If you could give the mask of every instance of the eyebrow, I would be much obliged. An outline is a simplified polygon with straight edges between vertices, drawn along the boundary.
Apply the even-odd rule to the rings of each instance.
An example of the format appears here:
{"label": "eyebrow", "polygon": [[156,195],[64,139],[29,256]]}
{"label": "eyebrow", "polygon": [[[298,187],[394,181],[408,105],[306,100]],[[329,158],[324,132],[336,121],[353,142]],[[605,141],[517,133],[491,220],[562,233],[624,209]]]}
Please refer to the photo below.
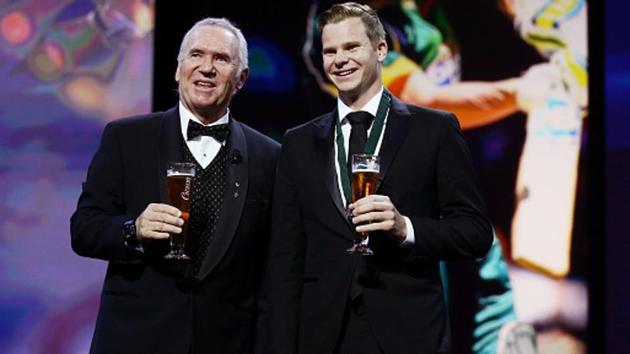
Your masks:
{"label": "eyebrow", "polygon": [[[362,43],[359,41],[347,41],[349,42],[344,42],[339,45],[343,48],[346,48],[352,46],[360,46]],[[336,46],[327,46],[329,47],[324,47],[322,48],[322,52],[333,50],[335,50]]]}
{"label": "eyebrow", "polygon": [[198,47],[190,47],[188,51],[186,52],[189,54],[197,52],[200,53],[205,53],[210,52],[212,55],[217,56],[223,56],[231,59],[232,57],[229,52],[221,51],[216,51],[206,50],[202,48]]}

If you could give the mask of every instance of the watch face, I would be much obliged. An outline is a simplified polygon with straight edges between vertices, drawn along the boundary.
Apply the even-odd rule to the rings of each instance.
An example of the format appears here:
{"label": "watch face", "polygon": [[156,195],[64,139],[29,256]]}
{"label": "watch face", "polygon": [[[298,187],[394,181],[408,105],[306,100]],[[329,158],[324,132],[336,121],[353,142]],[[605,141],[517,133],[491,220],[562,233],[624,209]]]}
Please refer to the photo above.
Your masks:
{"label": "watch face", "polygon": [[130,220],[130,221],[125,222],[123,225],[123,233],[125,237],[134,236],[135,238],[135,226],[134,222]]}
{"label": "watch face", "polygon": [[125,246],[130,247],[128,248],[138,249],[141,245],[139,241],[136,236],[135,220],[129,220],[123,224],[123,239]]}

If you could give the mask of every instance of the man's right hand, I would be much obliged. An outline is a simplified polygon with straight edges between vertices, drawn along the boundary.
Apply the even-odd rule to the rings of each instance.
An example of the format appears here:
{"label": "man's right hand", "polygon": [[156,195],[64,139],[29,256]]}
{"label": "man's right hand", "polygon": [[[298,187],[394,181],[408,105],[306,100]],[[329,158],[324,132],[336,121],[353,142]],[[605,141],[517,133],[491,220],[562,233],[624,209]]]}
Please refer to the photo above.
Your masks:
{"label": "man's right hand", "polygon": [[135,221],[137,240],[150,239],[165,239],[169,237],[169,233],[173,233],[178,234],[182,232],[181,226],[185,223],[181,216],[181,211],[174,207],[166,204],[154,203],[150,203]]}

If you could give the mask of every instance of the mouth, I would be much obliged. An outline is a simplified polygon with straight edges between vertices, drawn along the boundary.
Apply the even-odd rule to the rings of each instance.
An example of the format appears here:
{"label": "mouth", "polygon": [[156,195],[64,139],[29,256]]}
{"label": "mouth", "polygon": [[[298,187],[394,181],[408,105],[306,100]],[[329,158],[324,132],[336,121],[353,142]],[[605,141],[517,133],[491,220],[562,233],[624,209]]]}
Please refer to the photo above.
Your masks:
{"label": "mouth", "polygon": [[347,69],[335,71],[333,72],[333,76],[338,77],[345,77],[350,75],[354,73],[354,72],[358,70],[355,68],[351,69]]}
{"label": "mouth", "polygon": [[214,82],[206,80],[197,80],[193,81],[193,83],[197,88],[206,89],[212,89],[216,87],[216,85]]}

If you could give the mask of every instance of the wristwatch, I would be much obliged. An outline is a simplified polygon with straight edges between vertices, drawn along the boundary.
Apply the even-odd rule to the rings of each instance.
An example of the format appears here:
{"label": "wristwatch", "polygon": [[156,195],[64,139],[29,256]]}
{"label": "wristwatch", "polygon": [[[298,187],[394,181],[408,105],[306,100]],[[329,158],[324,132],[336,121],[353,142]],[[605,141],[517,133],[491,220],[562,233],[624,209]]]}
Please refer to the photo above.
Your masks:
{"label": "wristwatch", "polygon": [[144,251],[142,244],[137,238],[136,232],[135,221],[134,219],[124,221],[122,229],[122,236],[125,247],[133,251],[140,252]]}

